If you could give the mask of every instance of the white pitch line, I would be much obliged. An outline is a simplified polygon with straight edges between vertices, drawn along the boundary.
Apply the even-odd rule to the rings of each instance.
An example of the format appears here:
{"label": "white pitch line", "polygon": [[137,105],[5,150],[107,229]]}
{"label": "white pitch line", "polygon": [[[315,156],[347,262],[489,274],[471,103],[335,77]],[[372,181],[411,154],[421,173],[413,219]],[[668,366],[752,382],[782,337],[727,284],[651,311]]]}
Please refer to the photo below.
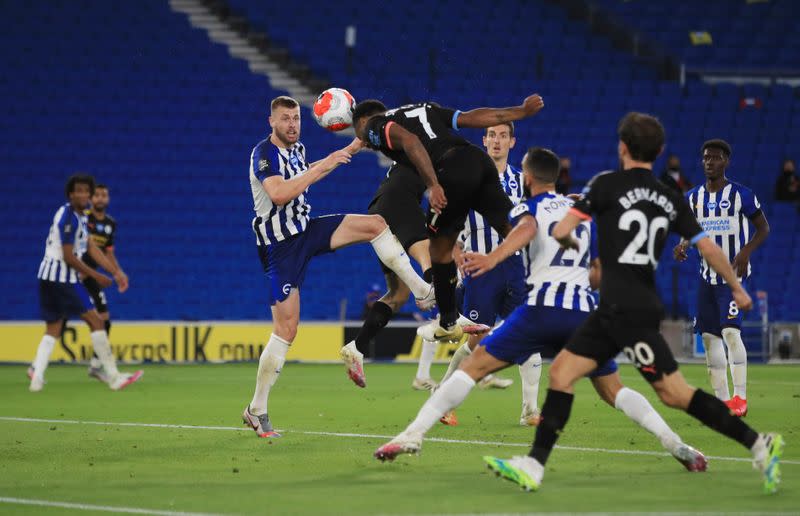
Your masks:
{"label": "white pitch line", "polygon": [[[148,428],[182,429],[193,430],[232,431],[241,431],[250,432],[251,428],[238,427],[191,425],[151,423],[124,422],[90,421],[57,419],[26,418],[20,417],[0,416],[0,421],[35,423],[49,423],[104,426],[114,426]],[[669,453],[656,451],[600,448],[556,445],[556,448],[563,450],[614,454],[671,457]],[[278,432],[320,436],[383,439],[392,439],[394,435],[365,434],[361,433],[346,433],[319,431],[311,431],[284,429],[277,429]],[[464,440],[433,437],[424,439],[427,441],[454,444],[463,444],[510,447],[530,447],[530,443],[472,440]],[[751,462],[751,458],[741,457],[715,456],[707,456],[707,458],[716,460],[738,462]],[[794,460],[781,460],[781,464],[800,465],[800,461]]]}
{"label": "white pitch line", "polygon": [[46,507],[53,507],[71,509],[89,511],[96,511],[116,513],[139,514],[161,516],[216,516],[211,513],[202,513],[175,511],[155,510],[130,507],[110,506],[65,502],[7,497],[0,497],[0,503],[37,506]]}

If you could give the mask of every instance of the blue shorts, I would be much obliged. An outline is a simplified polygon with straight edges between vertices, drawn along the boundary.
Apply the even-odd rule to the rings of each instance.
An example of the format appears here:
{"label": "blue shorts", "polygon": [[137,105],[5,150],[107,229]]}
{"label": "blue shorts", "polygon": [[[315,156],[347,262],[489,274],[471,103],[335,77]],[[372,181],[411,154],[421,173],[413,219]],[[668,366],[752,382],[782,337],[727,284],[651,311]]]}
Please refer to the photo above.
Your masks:
{"label": "blue shorts", "polygon": [[340,214],[323,216],[310,219],[305,231],[274,244],[266,246],[258,246],[258,251],[261,262],[269,281],[269,301],[271,305],[284,301],[289,295],[292,288],[301,289],[309,262],[315,256],[328,253],[333,251],[330,247],[331,236],[341,224],[345,216]]}
{"label": "blue shorts", "polygon": [[80,316],[94,308],[90,295],[82,283],[62,283],[40,280],[39,285],[40,309],[41,319],[46,322],[58,321]]}
{"label": "blue shorts", "polygon": [[[505,362],[523,364],[532,354],[541,352],[548,348],[556,352],[560,351],[566,344],[572,335],[591,313],[552,307],[521,305],[515,309],[507,319],[487,335],[481,343],[490,355]],[[617,372],[617,363],[611,359],[591,373],[589,377],[604,376]]]}
{"label": "blue shorts", "polygon": [[525,300],[528,290],[525,280],[525,272],[521,255],[514,255],[500,263],[492,270],[482,276],[474,277],[468,276],[463,279],[464,295],[462,313],[474,322],[491,326],[495,324],[497,318],[504,319],[517,307],[521,305]]}
{"label": "blue shorts", "polygon": [[[743,312],[737,307],[728,284],[712,285],[702,280],[698,289],[697,310],[697,315],[695,319],[695,332],[700,333],[707,333],[721,337],[722,329],[728,327],[741,328],[743,316]],[[746,288],[746,279],[742,283]]]}

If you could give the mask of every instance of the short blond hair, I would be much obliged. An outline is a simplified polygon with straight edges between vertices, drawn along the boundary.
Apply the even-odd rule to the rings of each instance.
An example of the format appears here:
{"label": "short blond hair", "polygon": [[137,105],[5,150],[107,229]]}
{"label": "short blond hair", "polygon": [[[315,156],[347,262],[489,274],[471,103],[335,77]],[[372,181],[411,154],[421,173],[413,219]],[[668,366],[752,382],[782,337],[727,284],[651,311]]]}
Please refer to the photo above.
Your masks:
{"label": "short blond hair", "polygon": [[278,96],[272,100],[270,105],[271,113],[278,107],[283,107],[291,109],[299,107],[299,103],[291,97],[287,96]]}

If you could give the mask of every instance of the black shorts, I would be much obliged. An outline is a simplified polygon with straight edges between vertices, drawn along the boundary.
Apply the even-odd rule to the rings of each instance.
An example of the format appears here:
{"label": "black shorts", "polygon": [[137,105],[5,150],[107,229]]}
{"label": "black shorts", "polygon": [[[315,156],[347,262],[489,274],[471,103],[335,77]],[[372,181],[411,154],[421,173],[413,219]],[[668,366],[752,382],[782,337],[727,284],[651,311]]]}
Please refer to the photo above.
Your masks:
{"label": "black shorts", "polygon": [[509,228],[508,215],[513,206],[501,185],[496,167],[490,157],[481,149],[473,145],[452,148],[436,165],[437,177],[444,190],[448,203],[446,208],[438,215],[430,209],[427,218],[427,227],[430,236],[445,235],[456,235],[462,231],[469,211],[474,210],[484,216],[489,225],[503,235]]}
{"label": "black shorts", "polygon": [[99,284],[94,278],[88,277],[82,282],[89,294],[96,310],[100,313],[107,313],[109,310],[106,297],[101,286]]}
{"label": "black shorts", "polygon": [[661,313],[638,313],[628,312],[623,314],[601,306],[589,316],[573,335],[565,348],[575,354],[592,359],[602,366],[622,350],[649,383],[660,380],[662,376],[676,371],[678,366],[669,347],[660,332]]}
{"label": "black shorts", "polygon": [[368,208],[368,213],[381,215],[384,219],[392,232],[398,239],[406,251],[415,243],[427,239],[425,214],[420,205],[426,187],[417,173],[413,168],[398,164],[394,164],[388,172],[386,177],[378,189]]}

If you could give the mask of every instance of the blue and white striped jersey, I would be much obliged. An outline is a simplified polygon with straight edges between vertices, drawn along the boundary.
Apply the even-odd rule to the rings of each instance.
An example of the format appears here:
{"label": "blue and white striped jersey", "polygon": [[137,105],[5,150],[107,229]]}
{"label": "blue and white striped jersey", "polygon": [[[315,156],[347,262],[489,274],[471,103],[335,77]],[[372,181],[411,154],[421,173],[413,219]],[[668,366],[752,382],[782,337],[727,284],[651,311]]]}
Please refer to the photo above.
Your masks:
{"label": "blue and white striped jersey", "polygon": [[57,210],[54,216],[48,235],[44,257],[40,264],[37,276],[39,279],[59,283],[77,283],[80,279],[76,270],[71,267],[64,261],[63,244],[73,244],[72,252],[79,259],[87,252],[89,235],[87,224],[87,216],[82,212],[75,212],[68,202]]}
{"label": "blue and white striped jersey", "polygon": [[567,213],[573,204],[572,200],[553,191],[537,195],[522,202],[511,211],[510,218],[513,225],[523,216],[529,214],[535,217],[538,227],[536,235],[527,247],[530,260],[526,282],[530,288],[527,304],[533,306],[547,306],[587,312],[594,310],[596,303],[591,291],[589,280],[589,267],[592,260],[598,257],[597,240],[595,226],[589,221],[580,222],[573,234],[580,244],[580,250],[564,250],[551,235],[553,228]]}
{"label": "blue and white striped jersey", "polygon": [[[744,245],[750,241],[750,229],[748,219],[754,219],[761,211],[761,206],[754,193],[748,188],[735,182],[730,182],[718,192],[708,192],[704,184],[690,190],[687,195],[690,208],[703,229],[723,251],[731,263]],[[708,284],[717,285],[725,283],[701,256],[700,261],[700,275]],[[751,268],[749,264],[745,278],[750,276]]]}
{"label": "blue and white striped jersey", "polygon": [[[459,239],[462,243],[465,252],[470,251],[484,254],[488,254],[502,242],[502,238],[486,221],[483,216],[471,209],[467,217],[464,229],[459,235]],[[508,165],[499,179],[505,192],[514,205],[518,205],[524,196],[524,183],[521,170]]]}
{"label": "blue and white striped jersey", "polygon": [[288,148],[278,147],[267,138],[256,145],[251,153],[250,164],[250,181],[256,215],[252,222],[252,227],[256,235],[258,245],[270,245],[284,240],[305,230],[310,217],[311,206],[308,202],[308,188],[296,198],[283,205],[275,205],[264,190],[262,183],[267,177],[280,175],[287,181],[306,172],[310,166],[306,160],[304,144],[298,142]]}

